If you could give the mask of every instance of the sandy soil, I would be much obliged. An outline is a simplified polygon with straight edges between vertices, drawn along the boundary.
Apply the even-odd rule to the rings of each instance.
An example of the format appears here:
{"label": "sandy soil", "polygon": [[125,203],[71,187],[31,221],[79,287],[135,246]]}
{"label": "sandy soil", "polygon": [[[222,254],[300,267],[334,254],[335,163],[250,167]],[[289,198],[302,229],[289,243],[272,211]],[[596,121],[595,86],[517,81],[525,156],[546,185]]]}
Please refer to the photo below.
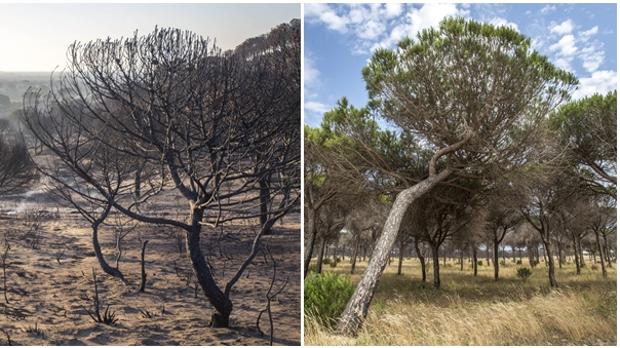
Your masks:
{"label": "sandy soil", "polygon": [[[269,345],[269,336],[261,336],[256,327],[258,312],[266,306],[265,294],[272,277],[272,264],[262,253],[257,257],[232,292],[234,308],[231,318],[231,328],[210,329],[209,324],[213,309],[199,289],[196,296],[193,280],[187,279],[191,271],[188,259],[179,253],[172,229],[144,225],[129,233],[122,244],[125,252],[120,262],[120,269],[129,281],[127,286],[101,271],[92,252],[89,228],[78,215],[67,210],[58,210],[60,215],[44,220],[38,249],[31,248],[32,234],[27,234],[30,228],[22,212],[14,213],[0,208],[0,238],[6,231],[11,248],[8,255],[7,282],[9,305],[0,297],[0,344],[6,344],[6,336],[2,330],[9,334],[13,344],[35,345]],[[295,214],[276,226],[273,234],[263,240],[269,245],[277,265],[276,289],[288,277],[288,284],[284,290],[272,303],[275,332],[274,344],[295,345],[300,344],[300,249],[299,216]],[[248,253],[255,231],[253,226],[227,226],[220,230],[206,230],[202,237],[203,249],[221,287],[228,280]],[[96,323],[87,314],[86,309],[92,309],[93,284],[92,275],[93,267],[97,273],[101,302],[117,314],[119,321],[113,326]],[[147,285],[145,293],[138,293],[140,274],[139,256],[140,245],[139,234],[149,241],[146,253]],[[100,240],[109,263],[114,264],[115,248],[111,227],[100,232]],[[260,328],[269,333],[267,316],[263,315]],[[54,213],[57,208],[47,206]]]}

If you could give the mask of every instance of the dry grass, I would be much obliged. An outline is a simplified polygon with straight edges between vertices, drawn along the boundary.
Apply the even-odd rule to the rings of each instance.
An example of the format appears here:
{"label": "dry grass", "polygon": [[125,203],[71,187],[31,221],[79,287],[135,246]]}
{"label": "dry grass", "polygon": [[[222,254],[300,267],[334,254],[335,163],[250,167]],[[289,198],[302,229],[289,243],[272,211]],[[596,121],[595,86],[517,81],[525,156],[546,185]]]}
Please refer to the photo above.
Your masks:
{"label": "dry grass", "polygon": [[[554,290],[548,289],[545,266],[540,264],[526,282],[516,279],[516,269],[523,266],[508,262],[501,272],[499,282],[492,279],[492,268],[486,265],[479,267],[479,276],[474,278],[469,267],[462,271],[454,261],[449,261],[447,266],[442,268],[442,290],[433,290],[431,284],[421,283],[418,261],[406,260],[404,270],[405,275],[397,276],[395,262],[387,268],[362,330],[356,338],[340,336],[320,325],[310,317],[305,319],[305,345],[551,345],[581,344],[616,345],[616,269],[609,269],[610,277],[607,281],[601,278],[600,272],[587,267],[579,277],[570,263],[557,273],[560,289]],[[327,266],[325,270],[348,274],[349,263],[345,261],[334,268]],[[363,263],[351,280],[357,282],[365,264]],[[432,271],[428,280],[432,283]]]}

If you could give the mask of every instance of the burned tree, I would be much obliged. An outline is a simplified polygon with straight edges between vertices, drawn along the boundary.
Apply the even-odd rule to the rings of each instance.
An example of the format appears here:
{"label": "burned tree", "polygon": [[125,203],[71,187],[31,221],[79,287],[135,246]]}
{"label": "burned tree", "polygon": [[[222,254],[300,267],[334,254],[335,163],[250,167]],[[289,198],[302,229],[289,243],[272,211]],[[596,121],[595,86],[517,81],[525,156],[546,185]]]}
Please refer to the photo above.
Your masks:
{"label": "burned tree", "polygon": [[[283,40],[279,45],[250,56],[233,51],[223,53],[207,39],[190,32],[173,29],[157,29],[148,35],[116,40],[110,39],[74,44],[68,49],[69,64],[48,98],[35,90],[26,96],[24,124],[38,141],[93,193],[87,197],[141,223],[172,226],[184,230],[189,260],[202,290],[216,311],[212,317],[212,326],[228,326],[232,310],[231,291],[260,249],[261,237],[271,229],[273,224],[297,204],[299,196],[299,145],[294,139],[299,137],[299,113],[294,108],[299,106],[299,79],[291,79],[300,69],[295,63],[281,58],[289,47],[298,47],[298,23],[294,22],[281,28],[291,34],[278,36],[273,40]],[[225,284],[216,283],[201,246],[201,231],[240,221],[253,221],[262,217],[266,220],[258,228],[249,254]],[[156,208],[172,196],[184,200],[185,219],[172,219]],[[91,171],[88,148],[93,144],[113,163],[123,160],[119,167],[106,165]],[[261,208],[261,198],[265,193],[260,182],[271,177],[268,193],[269,198],[266,211]],[[56,127],[46,127],[51,119],[53,124],[69,124],[73,131],[68,134]],[[135,188],[136,165],[142,161],[139,191]],[[270,122],[274,118],[284,122]]]}
{"label": "burned tree", "polygon": [[14,128],[7,122],[0,120],[0,148],[0,196],[17,193],[26,188],[36,177],[36,171],[24,140]]}

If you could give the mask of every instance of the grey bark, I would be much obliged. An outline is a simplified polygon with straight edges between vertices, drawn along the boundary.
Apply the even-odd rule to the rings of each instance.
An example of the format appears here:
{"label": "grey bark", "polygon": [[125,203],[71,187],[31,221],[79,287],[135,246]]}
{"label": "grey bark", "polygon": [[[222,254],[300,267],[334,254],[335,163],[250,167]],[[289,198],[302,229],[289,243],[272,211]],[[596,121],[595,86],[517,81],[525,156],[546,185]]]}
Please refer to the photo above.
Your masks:
{"label": "grey bark", "polygon": [[600,240],[600,236],[599,232],[595,230],[596,241],[600,257],[599,256],[600,261],[602,274],[603,278],[607,278],[606,262],[603,249],[602,244]]}
{"label": "grey bark", "polygon": [[316,227],[315,214],[312,209],[308,209],[309,218],[308,221],[309,226],[308,230],[310,231],[311,235],[310,244],[309,242],[308,250],[305,251],[304,270],[304,278],[306,277],[309,271],[310,264],[312,256],[314,251],[314,247],[316,240],[317,233],[316,232]]}
{"label": "grey bark", "polygon": [[377,283],[385,268],[390,255],[390,253],[398,235],[403,217],[411,203],[429,191],[439,183],[443,181],[451,174],[452,170],[448,169],[441,170],[437,175],[434,167],[429,172],[433,175],[413,186],[399,193],[396,198],[386,221],[384,225],[382,233],[378,239],[367,267],[363,275],[345,309],[339,319],[338,326],[338,331],[347,334],[355,334],[359,329],[368,312],[368,308],[376,290]]}

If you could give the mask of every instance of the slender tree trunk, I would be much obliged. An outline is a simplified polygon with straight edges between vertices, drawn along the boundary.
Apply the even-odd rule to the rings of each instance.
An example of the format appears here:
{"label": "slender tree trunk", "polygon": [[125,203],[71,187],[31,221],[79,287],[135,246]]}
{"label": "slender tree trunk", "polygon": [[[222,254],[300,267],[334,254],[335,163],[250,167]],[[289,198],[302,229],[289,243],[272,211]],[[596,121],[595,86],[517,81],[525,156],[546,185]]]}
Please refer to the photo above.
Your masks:
{"label": "slender tree trunk", "polygon": [[464,267],[464,255],[463,248],[460,248],[460,271],[463,271]]}
{"label": "slender tree trunk", "polygon": [[353,274],[354,274],[356,265],[357,256],[359,248],[360,238],[360,237],[358,234],[356,237],[356,240],[354,248],[354,252],[352,258],[351,269],[350,273]]}
{"label": "slender tree trunk", "polygon": [[494,278],[496,281],[499,280],[499,242],[495,240],[493,242],[493,256],[494,274]]}
{"label": "slender tree trunk", "polygon": [[147,276],[145,269],[145,251],[148,241],[149,240],[145,240],[142,244],[141,251],[141,285],[139,291],[140,292],[144,292],[146,284]]}
{"label": "slender tree trunk", "polygon": [[433,285],[435,289],[439,289],[440,287],[440,271],[439,250],[439,246],[432,246],[433,270]]}
{"label": "slender tree trunk", "polygon": [[425,258],[421,252],[421,250],[419,246],[419,241],[416,237],[414,240],[414,245],[416,253],[416,255],[420,261],[421,269],[422,282],[426,282],[426,262]]}
{"label": "slender tree trunk", "polygon": [[443,266],[446,266],[447,260],[447,250],[444,249],[442,253],[443,255]]}
{"label": "slender tree trunk", "polygon": [[553,256],[550,243],[546,240],[545,241],[543,237],[543,244],[546,256],[548,260],[548,276],[551,288],[552,287],[556,287],[559,285],[558,284],[555,277],[555,270]]}
{"label": "slender tree trunk", "polygon": [[[260,225],[263,226],[267,222],[268,216],[269,195],[269,185],[268,178],[261,178],[259,181],[259,185],[260,207]],[[265,236],[271,234],[271,229],[269,229],[264,232]]]}
{"label": "slender tree trunk", "polygon": [[493,243],[486,243],[485,257],[486,259],[487,266],[490,266],[490,245]]}
{"label": "slender tree trunk", "polygon": [[562,269],[563,263],[563,255],[561,242],[558,239],[556,246],[557,244],[558,254],[558,261],[559,269]]}
{"label": "slender tree trunk", "polygon": [[397,275],[402,275],[402,266],[404,254],[404,240],[402,240],[400,241],[399,252],[399,257],[398,264]]}
{"label": "slender tree trunk", "polygon": [[578,276],[581,272],[581,267],[579,257],[578,245],[577,244],[576,237],[573,237],[573,242],[574,256],[574,260],[576,268],[576,274],[578,274]]}
{"label": "slender tree trunk", "polygon": [[119,279],[125,282],[124,276],[120,270],[109,265],[106,260],[102,252],[100,244],[98,238],[98,227],[102,221],[98,220],[91,224],[92,232],[92,243],[96,258],[102,270],[106,273],[111,276]]}
{"label": "slender tree trunk", "polygon": [[326,239],[325,237],[321,237],[321,242],[317,259],[316,273],[322,273],[322,268],[323,262],[326,246]]}
{"label": "slender tree trunk", "polygon": [[333,258],[334,262],[337,262],[338,257],[338,253],[339,241],[337,238],[335,242],[334,249]]}
{"label": "slender tree trunk", "polygon": [[582,242],[580,238],[577,239],[578,245],[579,256],[579,260],[581,267],[583,267],[585,266],[585,262],[583,254],[583,247]]}
{"label": "slender tree trunk", "polygon": [[473,246],[475,247],[472,247],[472,262],[473,272],[474,276],[477,276],[478,272],[478,266],[477,251],[477,247]]}
{"label": "slender tree trunk", "polygon": [[[446,179],[453,171],[449,169],[445,169],[440,172],[431,176],[415,185],[399,193],[396,198],[384,225],[383,230],[375,246],[372,256],[364,273],[345,309],[339,319],[338,328],[339,332],[350,335],[357,333],[368,312],[368,308],[376,290],[377,283],[385,268],[393,246],[400,230],[402,220],[411,203],[428,192],[438,184]],[[429,172],[434,174],[434,163],[432,168]]]}
{"label": "slender tree trunk", "polygon": [[607,278],[606,261],[605,261],[603,248],[601,243],[600,238],[599,232],[595,230],[596,241],[599,252],[600,258],[601,269],[603,278]]}
{"label": "slender tree trunk", "polygon": [[304,278],[306,277],[309,271],[309,268],[314,249],[317,234],[315,220],[315,212],[311,209],[307,210],[309,216],[308,223],[309,227],[308,229],[310,232],[311,237],[309,245],[305,252],[304,269]]}
{"label": "slender tree trunk", "polygon": [[612,267],[611,259],[609,249],[607,234],[603,234],[603,248],[608,267]]}
{"label": "slender tree trunk", "polygon": [[200,246],[200,239],[201,227],[199,222],[202,220],[203,210],[194,208],[191,215],[191,227],[186,234],[188,254],[197,280],[209,302],[214,306],[216,313],[213,313],[211,327],[228,327],[230,314],[233,308],[233,305],[229,298],[227,298],[218,286],[212,275],[211,270],[206,262]]}

